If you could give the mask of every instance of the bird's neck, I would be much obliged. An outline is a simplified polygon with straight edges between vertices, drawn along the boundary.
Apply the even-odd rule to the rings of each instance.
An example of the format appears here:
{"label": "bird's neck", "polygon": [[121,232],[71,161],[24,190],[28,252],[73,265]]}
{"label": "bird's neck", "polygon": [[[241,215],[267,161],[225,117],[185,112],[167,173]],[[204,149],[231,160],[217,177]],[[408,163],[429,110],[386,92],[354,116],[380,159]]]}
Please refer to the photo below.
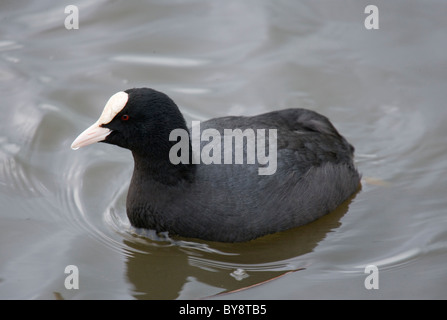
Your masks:
{"label": "bird's neck", "polygon": [[168,154],[165,155],[144,153],[140,153],[132,151],[134,162],[134,177],[137,176],[144,179],[152,180],[165,185],[176,185],[182,182],[189,182],[193,180],[196,167],[194,164],[182,164],[184,163],[174,164],[170,162]]}

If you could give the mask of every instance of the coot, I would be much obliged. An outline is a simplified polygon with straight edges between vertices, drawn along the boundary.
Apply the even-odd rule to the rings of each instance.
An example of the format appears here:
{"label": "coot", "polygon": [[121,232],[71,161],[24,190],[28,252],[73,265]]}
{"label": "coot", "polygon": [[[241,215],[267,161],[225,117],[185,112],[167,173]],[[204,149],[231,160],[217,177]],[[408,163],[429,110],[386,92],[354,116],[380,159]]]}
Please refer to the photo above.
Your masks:
{"label": "coot", "polygon": [[97,142],[113,144],[131,150],[134,160],[134,169],[128,192],[126,206],[128,218],[134,227],[152,229],[177,235],[214,241],[233,242],[245,241],[308,223],[332,211],[360,188],[360,176],[353,162],[354,148],[338,132],[326,117],[313,111],[304,109],[289,109],[271,112],[251,117],[233,116],[212,119],[196,124],[189,130],[182,114],[176,104],[165,94],[149,88],[134,88],[116,93],[110,98],[98,120],[75,139],[71,148],[76,149]]}

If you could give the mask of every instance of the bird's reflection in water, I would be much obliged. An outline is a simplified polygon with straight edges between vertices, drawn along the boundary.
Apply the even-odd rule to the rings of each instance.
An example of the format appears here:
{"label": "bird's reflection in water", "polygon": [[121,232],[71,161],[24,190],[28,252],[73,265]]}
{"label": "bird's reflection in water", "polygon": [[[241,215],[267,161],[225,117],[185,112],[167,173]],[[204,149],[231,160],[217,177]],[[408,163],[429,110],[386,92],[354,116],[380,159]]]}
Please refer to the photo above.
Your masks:
{"label": "bird's reflection in water", "polygon": [[[162,236],[136,236],[134,241],[124,240],[130,251],[126,262],[127,266],[127,278],[133,285],[133,296],[137,299],[175,299],[184,297],[190,299],[202,298],[212,295],[236,290],[263,282],[281,275],[287,272],[306,268],[307,262],[299,257],[314,250],[318,243],[326,237],[327,233],[335,230],[341,225],[340,220],[348,210],[350,204],[355,197],[354,195],[340,206],[333,212],[307,225],[282,232],[269,235],[248,242],[238,243],[229,243],[209,242],[196,239]],[[207,289],[199,289],[189,295],[182,294],[183,287],[192,281],[198,282]]]}

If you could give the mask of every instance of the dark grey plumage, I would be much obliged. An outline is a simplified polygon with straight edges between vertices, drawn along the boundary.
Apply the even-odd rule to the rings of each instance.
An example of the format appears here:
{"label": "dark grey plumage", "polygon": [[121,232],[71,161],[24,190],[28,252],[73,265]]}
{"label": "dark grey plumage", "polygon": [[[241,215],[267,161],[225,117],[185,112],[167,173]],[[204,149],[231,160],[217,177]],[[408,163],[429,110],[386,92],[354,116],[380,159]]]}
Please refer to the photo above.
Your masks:
{"label": "dark grey plumage", "polygon": [[[308,223],[332,211],[359,189],[360,177],[353,163],[354,148],[340,135],[327,118],[313,111],[302,109],[290,109],[271,112],[252,117],[226,117],[214,119],[201,123],[201,130],[216,128],[224,136],[223,129],[277,129],[277,169],[273,175],[258,175],[258,164],[186,164],[174,165],[169,160],[169,149],[177,142],[169,141],[169,133],[176,128],[186,128],[185,120],[173,101],[164,94],[148,88],[128,89],[129,100],[125,108],[106,127],[113,131],[103,142],[114,144],[130,149],[134,157],[135,166],[127,197],[127,213],[132,226],[165,231],[183,236],[216,241],[244,241]],[[130,114],[133,121],[120,122],[120,116],[124,113]]]}

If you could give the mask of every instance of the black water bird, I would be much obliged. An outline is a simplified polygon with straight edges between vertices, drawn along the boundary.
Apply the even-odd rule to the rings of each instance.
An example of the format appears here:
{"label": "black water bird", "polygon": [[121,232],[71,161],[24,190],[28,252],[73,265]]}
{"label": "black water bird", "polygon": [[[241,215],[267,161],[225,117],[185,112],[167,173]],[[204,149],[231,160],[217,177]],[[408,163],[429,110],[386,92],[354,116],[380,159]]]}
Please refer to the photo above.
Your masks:
{"label": "black water bird", "polygon": [[[214,144],[201,136],[199,153],[208,144],[208,156],[217,156],[222,160],[209,164],[192,159],[200,156],[193,148],[194,143],[190,134],[185,148],[177,150],[186,153],[182,161],[173,161],[172,155],[178,156],[178,152],[172,153],[173,148],[179,147],[180,135],[175,139],[170,138],[171,133],[182,131],[192,134],[193,129],[188,129],[184,117],[175,103],[165,94],[149,88],[136,88],[116,93],[109,99],[100,118],[76,138],[71,147],[75,149],[97,142],[113,144],[131,150],[134,160],[134,170],[128,192],[126,206],[128,218],[134,227],[152,229],[177,235],[215,241],[235,242],[248,240],[308,223],[332,211],[360,188],[360,176],[353,162],[354,148],[339,133],[325,116],[307,109],[289,109],[271,112],[251,117],[233,116],[212,119],[200,123],[200,135],[206,131],[214,133]],[[224,161],[225,151],[219,152],[225,145],[224,141],[229,132],[236,133],[235,129],[241,129],[244,146],[237,146],[235,136],[230,154],[242,150],[245,160],[241,163]],[[269,164],[263,163],[256,156],[263,145],[276,156]],[[264,144],[249,146],[254,134]],[[262,169],[267,170],[270,165],[270,173],[259,174]],[[248,160],[249,152],[255,151],[255,156]]]}

